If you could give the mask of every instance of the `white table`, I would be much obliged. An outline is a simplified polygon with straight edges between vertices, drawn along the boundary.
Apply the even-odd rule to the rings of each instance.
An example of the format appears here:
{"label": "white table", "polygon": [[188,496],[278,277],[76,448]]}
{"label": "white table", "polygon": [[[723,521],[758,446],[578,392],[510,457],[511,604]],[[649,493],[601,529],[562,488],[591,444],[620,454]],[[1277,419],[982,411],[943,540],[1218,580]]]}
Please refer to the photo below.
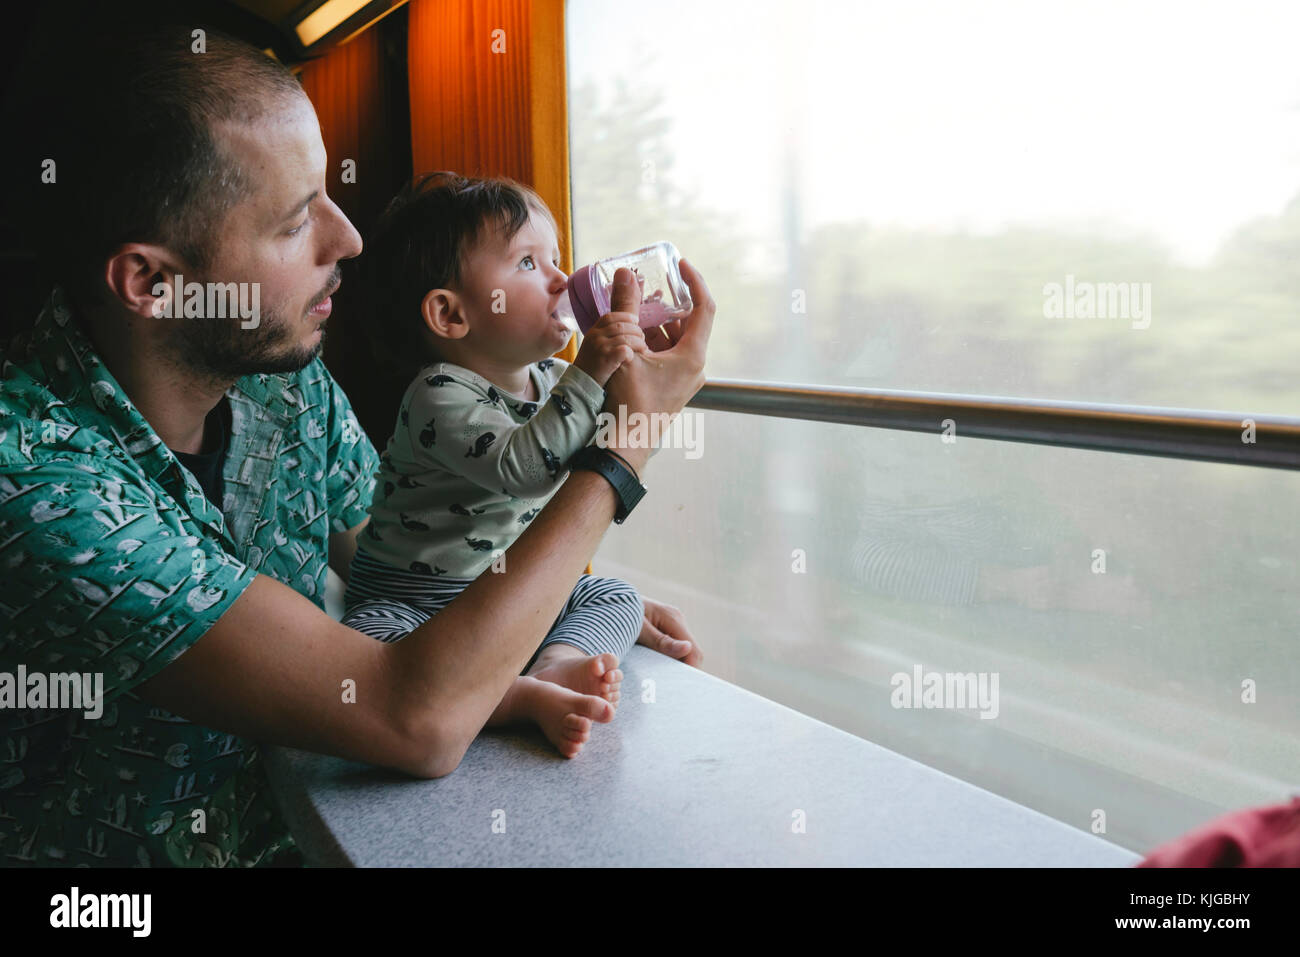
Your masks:
{"label": "white table", "polygon": [[[265,749],[267,766],[287,820],[310,865],[403,866],[1066,866],[1127,867],[1139,859],[1134,853],[639,646],[625,659],[622,701],[612,723],[596,726],[584,751],[572,761],[560,757],[537,729],[487,730],[474,742],[457,771],[439,780],[422,780],[346,760],[275,747]],[[653,702],[642,700],[645,681],[653,682]]]}

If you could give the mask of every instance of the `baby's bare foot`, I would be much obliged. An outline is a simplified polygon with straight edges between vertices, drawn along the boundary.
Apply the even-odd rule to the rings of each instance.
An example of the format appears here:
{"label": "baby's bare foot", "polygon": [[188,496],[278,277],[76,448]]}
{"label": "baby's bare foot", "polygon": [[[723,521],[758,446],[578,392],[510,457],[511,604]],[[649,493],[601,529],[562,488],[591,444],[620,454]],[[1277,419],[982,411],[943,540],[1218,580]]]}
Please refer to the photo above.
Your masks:
{"label": "baby's bare foot", "polygon": [[516,705],[519,714],[534,721],[560,753],[568,758],[576,757],[589,738],[593,721],[609,722],[614,714],[614,706],[598,697],[573,691],[553,682],[527,677],[517,678]]}
{"label": "baby's bare foot", "polygon": [[623,674],[618,668],[618,659],[612,654],[604,653],[596,656],[577,655],[553,660],[539,670],[530,672],[531,676],[587,695],[597,695],[617,707]]}

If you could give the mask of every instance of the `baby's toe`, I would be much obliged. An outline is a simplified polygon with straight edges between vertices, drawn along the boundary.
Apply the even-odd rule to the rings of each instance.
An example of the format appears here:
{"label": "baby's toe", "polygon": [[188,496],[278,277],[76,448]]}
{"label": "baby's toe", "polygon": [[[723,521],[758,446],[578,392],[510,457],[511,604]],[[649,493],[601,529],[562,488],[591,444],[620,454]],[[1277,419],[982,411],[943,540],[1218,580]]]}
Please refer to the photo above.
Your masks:
{"label": "baby's toe", "polygon": [[606,681],[610,672],[617,670],[618,662],[617,657],[609,653],[603,653],[589,659],[589,667],[593,676],[600,677],[604,677]]}
{"label": "baby's toe", "polygon": [[591,695],[582,695],[575,707],[575,713],[591,720],[605,722],[612,720],[614,709],[605,699]]}
{"label": "baby's toe", "polygon": [[589,736],[592,725],[591,719],[577,714],[571,713],[565,716],[563,723],[564,734],[575,740],[584,739]]}

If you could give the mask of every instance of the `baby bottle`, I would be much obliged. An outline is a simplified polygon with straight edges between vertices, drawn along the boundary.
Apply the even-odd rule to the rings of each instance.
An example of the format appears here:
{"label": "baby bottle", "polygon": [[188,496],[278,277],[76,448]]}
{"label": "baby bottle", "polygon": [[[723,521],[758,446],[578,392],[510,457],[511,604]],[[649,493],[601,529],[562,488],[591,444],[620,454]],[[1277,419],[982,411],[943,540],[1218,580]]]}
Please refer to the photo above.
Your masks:
{"label": "baby bottle", "polygon": [[[584,334],[604,315],[611,311],[611,296],[616,270],[623,267],[633,270],[641,287],[642,298],[639,313],[639,325],[644,329],[652,329],[672,320],[686,317],[692,311],[693,303],[679,270],[680,255],[674,244],[664,241],[630,252],[597,261],[574,272],[568,281],[568,312]],[[563,317],[566,312],[562,300],[559,312]]]}

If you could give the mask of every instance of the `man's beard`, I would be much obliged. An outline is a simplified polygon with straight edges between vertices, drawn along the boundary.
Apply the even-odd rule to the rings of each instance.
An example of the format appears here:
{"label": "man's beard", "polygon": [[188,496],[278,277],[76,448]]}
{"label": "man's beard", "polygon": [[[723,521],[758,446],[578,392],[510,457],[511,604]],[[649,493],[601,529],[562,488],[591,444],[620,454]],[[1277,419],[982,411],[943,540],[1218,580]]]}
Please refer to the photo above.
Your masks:
{"label": "man's beard", "polygon": [[[306,315],[289,316],[283,302],[261,302],[259,309],[259,322],[254,328],[243,328],[241,317],[177,319],[171,342],[173,353],[181,365],[197,377],[223,382],[248,375],[261,373],[274,374],[298,371],[313,361],[322,351],[326,332],[324,320],[320,324],[321,338],[313,347],[296,344],[308,319]],[[340,273],[337,267],[324,291],[312,300],[311,308],[323,301],[325,292],[335,289],[339,283]]]}

